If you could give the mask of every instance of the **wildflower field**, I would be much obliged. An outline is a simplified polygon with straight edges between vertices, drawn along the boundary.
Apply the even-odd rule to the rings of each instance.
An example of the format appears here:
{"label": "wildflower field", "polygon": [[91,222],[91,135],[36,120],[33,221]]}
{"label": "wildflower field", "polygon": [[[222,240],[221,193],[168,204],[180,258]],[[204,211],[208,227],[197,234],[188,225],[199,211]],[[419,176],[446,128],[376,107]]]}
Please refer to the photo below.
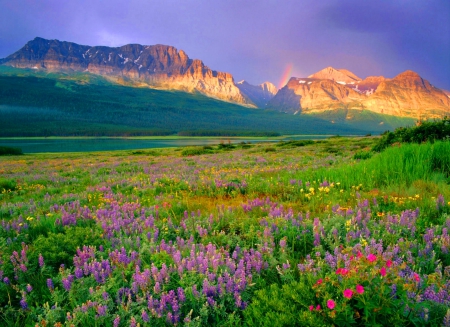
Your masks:
{"label": "wildflower field", "polygon": [[110,152],[0,156],[0,326],[358,326],[450,326],[450,186],[450,145],[448,141],[417,144],[398,143],[378,153],[370,151],[378,138],[337,138],[320,141],[296,141],[267,144],[222,144],[204,147]]}

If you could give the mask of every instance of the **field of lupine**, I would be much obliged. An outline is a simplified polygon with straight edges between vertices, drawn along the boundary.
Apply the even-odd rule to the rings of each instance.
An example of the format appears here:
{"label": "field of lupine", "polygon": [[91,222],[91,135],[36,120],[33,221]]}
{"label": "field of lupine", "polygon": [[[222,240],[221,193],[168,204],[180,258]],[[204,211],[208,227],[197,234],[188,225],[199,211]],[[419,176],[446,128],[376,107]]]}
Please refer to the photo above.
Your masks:
{"label": "field of lupine", "polygon": [[377,139],[365,138],[333,138],[323,141],[297,141],[274,144],[220,144],[212,147],[66,154],[47,154],[0,157],[0,326],[367,326],[450,326],[450,186],[450,143],[397,144],[377,154],[369,151]]}

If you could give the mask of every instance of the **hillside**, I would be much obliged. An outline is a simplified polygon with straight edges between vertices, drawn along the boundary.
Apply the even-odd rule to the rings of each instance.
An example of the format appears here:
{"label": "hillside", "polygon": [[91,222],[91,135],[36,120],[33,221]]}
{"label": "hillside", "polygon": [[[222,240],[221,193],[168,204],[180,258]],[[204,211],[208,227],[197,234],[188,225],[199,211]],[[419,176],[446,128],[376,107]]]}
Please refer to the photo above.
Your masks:
{"label": "hillside", "polygon": [[4,68],[0,70],[0,136],[95,135],[163,135],[194,132],[200,135],[255,135],[280,134],[355,134],[378,133],[412,122],[405,120],[391,126],[384,115],[377,115],[377,122],[386,121],[385,125],[374,128],[372,122],[366,121],[355,123],[351,120],[335,123],[328,119],[305,115],[293,116],[268,110],[256,110],[209,98],[199,93],[193,94],[177,91],[169,91],[130,87],[111,84],[106,80],[91,74],[68,75],[64,74],[37,75],[32,71]]}

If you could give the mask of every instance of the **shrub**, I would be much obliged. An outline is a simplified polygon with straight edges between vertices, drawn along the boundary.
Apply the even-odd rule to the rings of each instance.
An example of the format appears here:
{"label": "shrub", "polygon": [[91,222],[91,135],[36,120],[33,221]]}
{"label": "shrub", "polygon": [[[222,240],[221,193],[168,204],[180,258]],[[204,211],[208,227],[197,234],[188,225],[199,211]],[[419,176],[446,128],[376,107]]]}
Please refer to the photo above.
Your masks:
{"label": "shrub", "polygon": [[200,155],[204,154],[211,153],[211,150],[206,149],[202,147],[190,147],[192,148],[187,148],[183,150],[182,151],[182,156],[191,156]]}
{"label": "shrub", "polygon": [[19,148],[8,147],[4,146],[0,146],[0,156],[5,155],[22,155],[23,153],[21,149]]}
{"label": "shrub", "polygon": [[356,159],[364,160],[369,159],[372,157],[372,152],[370,151],[359,151],[354,154],[353,158]]}
{"label": "shrub", "polygon": [[440,140],[448,140],[450,137],[450,118],[445,117],[444,119],[435,121],[425,121],[413,127],[408,127],[406,128],[402,127],[398,128],[393,132],[386,131],[381,138],[372,150],[378,152],[397,142],[410,143],[415,143],[432,142]]}
{"label": "shrub", "polygon": [[11,179],[6,179],[0,178],[0,192],[4,190],[8,191],[12,191],[15,190],[17,185],[15,181]]}

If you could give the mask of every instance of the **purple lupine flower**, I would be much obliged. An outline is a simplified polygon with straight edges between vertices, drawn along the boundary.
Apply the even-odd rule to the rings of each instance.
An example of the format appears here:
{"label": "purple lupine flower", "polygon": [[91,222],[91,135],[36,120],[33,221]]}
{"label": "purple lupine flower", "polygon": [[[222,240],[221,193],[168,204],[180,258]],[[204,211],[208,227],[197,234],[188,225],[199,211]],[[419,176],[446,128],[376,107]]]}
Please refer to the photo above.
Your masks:
{"label": "purple lupine flower", "polygon": [[105,316],[107,312],[107,305],[98,305],[97,310],[98,316]]}
{"label": "purple lupine flower", "polygon": [[447,309],[447,312],[443,320],[442,326],[449,327],[450,327],[450,309]]}
{"label": "purple lupine flower", "polygon": [[53,279],[49,278],[47,280],[47,285],[50,290],[53,290],[54,289],[54,285],[52,280]]}
{"label": "purple lupine flower", "polygon": [[10,283],[10,281],[8,277],[4,277],[3,280],[3,282],[7,285],[11,284]]}
{"label": "purple lupine flower", "polygon": [[392,284],[391,287],[391,295],[392,297],[396,296],[397,289],[397,285],[396,284]]}
{"label": "purple lupine flower", "polygon": [[436,210],[439,210],[445,206],[445,202],[444,198],[442,194],[439,194],[438,198],[436,200]]}
{"label": "purple lupine flower", "polygon": [[24,310],[28,308],[28,305],[25,298],[23,298],[20,300],[20,304],[23,310]]}
{"label": "purple lupine flower", "polygon": [[66,291],[69,291],[71,289],[71,285],[72,283],[70,279],[68,278],[63,278],[62,281],[63,286]]}
{"label": "purple lupine flower", "polygon": [[39,267],[42,268],[44,265],[44,259],[42,255],[43,254],[39,254],[38,263],[39,263]]}
{"label": "purple lupine flower", "polygon": [[180,302],[184,302],[186,299],[185,294],[183,288],[179,287],[178,287],[177,291],[177,295]]}
{"label": "purple lupine flower", "polygon": [[141,317],[144,322],[148,322],[149,321],[149,317],[147,312],[144,310],[142,310],[142,312]]}
{"label": "purple lupine flower", "polygon": [[76,278],[80,279],[81,278],[83,277],[83,270],[81,268],[77,267],[76,269],[75,267],[75,274]]}
{"label": "purple lupine flower", "polygon": [[113,322],[113,327],[118,327],[120,322],[120,317],[121,316],[117,315]]}
{"label": "purple lupine flower", "polygon": [[283,250],[286,246],[286,239],[282,238],[284,239],[281,239],[279,243],[281,248],[283,248]]}
{"label": "purple lupine flower", "polygon": [[27,284],[26,289],[29,294],[33,289],[31,285],[29,284]]}

